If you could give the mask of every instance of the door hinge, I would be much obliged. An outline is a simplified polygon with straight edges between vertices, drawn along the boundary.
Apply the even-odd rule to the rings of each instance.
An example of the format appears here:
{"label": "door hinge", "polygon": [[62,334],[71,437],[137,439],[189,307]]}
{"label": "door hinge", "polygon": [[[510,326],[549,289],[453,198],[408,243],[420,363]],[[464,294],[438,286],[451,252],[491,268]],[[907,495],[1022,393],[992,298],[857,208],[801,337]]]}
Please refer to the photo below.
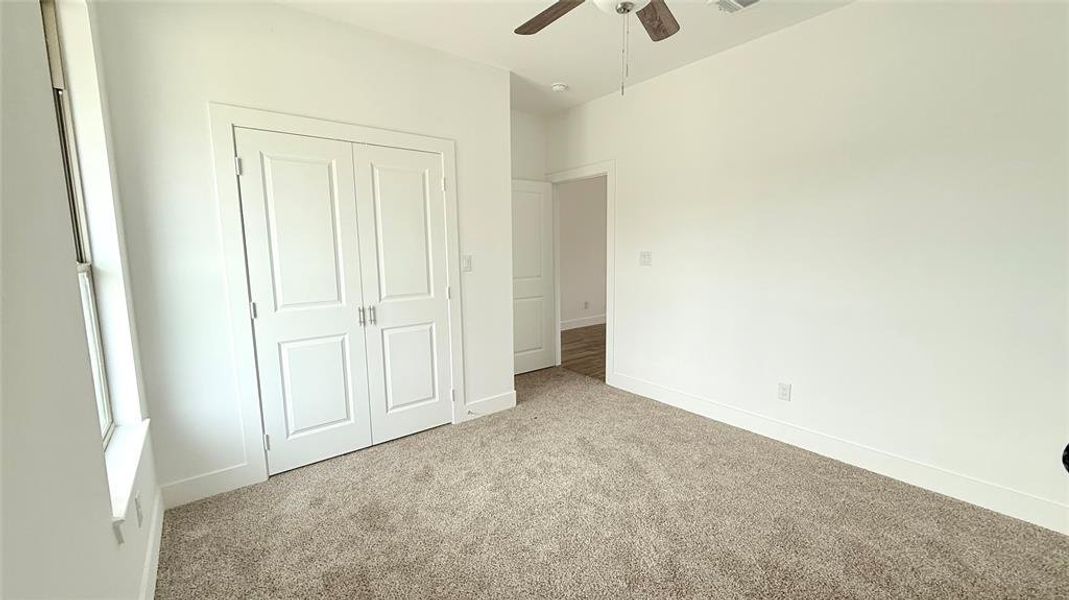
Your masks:
{"label": "door hinge", "polygon": [[257,306],[255,302],[250,302],[249,305],[250,315],[251,319],[255,320],[258,316]]}
{"label": "door hinge", "polygon": [[447,190],[447,186],[446,179],[444,176],[441,180],[441,185],[443,193]]}
{"label": "door hinge", "polygon": [[264,434],[264,447],[265,451],[271,451],[270,438],[269,434]]}
{"label": "door hinge", "polygon": [[235,156],[234,161],[235,171],[236,175],[241,176],[243,173],[243,168],[242,161],[240,157]]}
{"label": "door hinge", "polygon": [[451,397],[451,401],[454,403],[456,402],[455,389],[451,389],[450,392]]}
{"label": "door hinge", "polygon": [[452,299],[452,290],[451,286],[447,286],[447,299]]}

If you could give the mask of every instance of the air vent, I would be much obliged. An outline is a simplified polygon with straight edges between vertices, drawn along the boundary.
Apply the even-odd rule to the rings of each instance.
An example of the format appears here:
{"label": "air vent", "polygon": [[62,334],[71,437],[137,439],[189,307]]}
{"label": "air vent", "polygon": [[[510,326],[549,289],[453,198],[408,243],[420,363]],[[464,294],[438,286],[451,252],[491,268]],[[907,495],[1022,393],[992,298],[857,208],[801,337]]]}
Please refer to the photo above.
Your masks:
{"label": "air vent", "polygon": [[721,12],[733,13],[756,4],[759,0],[709,0],[709,3],[715,3]]}

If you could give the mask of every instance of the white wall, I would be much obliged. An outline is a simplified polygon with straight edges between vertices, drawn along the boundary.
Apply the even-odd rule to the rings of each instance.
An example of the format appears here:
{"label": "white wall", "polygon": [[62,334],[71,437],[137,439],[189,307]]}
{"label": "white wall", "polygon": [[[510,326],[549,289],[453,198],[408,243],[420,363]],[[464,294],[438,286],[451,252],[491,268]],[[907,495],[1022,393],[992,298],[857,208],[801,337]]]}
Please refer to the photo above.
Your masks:
{"label": "white wall", "polygon": [[[1067,73],[1067,6],[1059,3],[857,3],[714,56],[567,112],[550,124],[550,172],[614,158],[618,177],[615,223],[615,370],[611,383],[1062,531],[1069,531],[1069,481],[1059,459],[1069,433],[1069,390],[1067,386]],[[777,401],[777,382],[793,383],[793,401]],[[653,267],[638,267],[639,251],[653,251]]]}
{"label": "white wall", "polygon": [[188,499],[228,488],[227,473],[245,462],[246,453],[263,451],[244,447],[228,315],[218,205],[215,199],[207,103],[218,102],[455,139],[457,144],[460,252],[473,255],[473,270],[461,280],[467,402],[514,396],[512,378],[509,86],[508,72],[461,60],[270,3],[100,3],[97,11],[132,278],[145,389],[153,422],[158,472],[168,498]]}
{"label": "white wall", "polygon": [[547,122],[545,117],[512,109],[510,114],[511,132],[511,161],[513,178],[538,181],[544,181],[546,176]]}
{"label": "white wall", "polygon": [[567,182],[553,186],[559,212],[559,267],[561,328],[566,329],[604,323],[606,304],[606,181],[604,176]]}
{"label": "white wall", "polygon": [[127,542],[120,546],[113,535],[111,507],[75,269],[73,243],[46,60],[40,10],[36,2],[3,2],[0,50],[2,65],[2,197],[2,335],[0,354],[4,376],[0,385],[2,448],[2,566],[2,598],[140,598],[143,585],[151,585],[154,549],[159,530],[152,527],[156,493],[150,446],[146,445],[137,479],[147,521],[140,527],[129,522],[123,529]]}

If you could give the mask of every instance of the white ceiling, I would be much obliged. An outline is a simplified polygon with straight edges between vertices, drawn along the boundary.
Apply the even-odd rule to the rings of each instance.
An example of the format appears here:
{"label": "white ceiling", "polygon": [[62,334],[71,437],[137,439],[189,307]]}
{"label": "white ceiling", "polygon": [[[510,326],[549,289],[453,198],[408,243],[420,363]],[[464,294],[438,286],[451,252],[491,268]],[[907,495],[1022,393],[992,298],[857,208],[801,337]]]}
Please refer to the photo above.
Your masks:
{"label": "white ceiling", "polygon": [[[512,105],[515,109],[537,113],[553,113],[612,92],[620,86],[622,17],[604,13],[590,0],[533,36],[514,35],[515,28],[551,4],[553,0],[356,0],[325,2],[317,0],[282,0],[288,4],[316,14],[512,71]],[[633,16],[631,26],[631,61],[629,82],[633,84],[789,26],[848,3],[851,0],[761,0],[754,6],[729,15],[704,0],[667,0],[681,27],[680,33],[654,44]],[[566,82],[571,89],[563,94],[550,91],[550,83]]]}

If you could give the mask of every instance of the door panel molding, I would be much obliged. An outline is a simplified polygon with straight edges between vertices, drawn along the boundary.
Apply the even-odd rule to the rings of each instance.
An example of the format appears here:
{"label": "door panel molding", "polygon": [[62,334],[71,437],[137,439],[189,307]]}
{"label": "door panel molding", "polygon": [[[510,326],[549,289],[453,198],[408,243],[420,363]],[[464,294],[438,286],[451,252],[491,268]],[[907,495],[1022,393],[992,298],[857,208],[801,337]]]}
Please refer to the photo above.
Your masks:
{"label": "door panel molding", "polygon": [[[268,471],[272,474],[369,446],[372,442],[372,425],[366,381],[369,364],[359,312],[366,291],[361,266],[357,212],[358,203],[353,146],[350,142],[285,133],[238,128],[235,134],[236,149],[249,163],[239,179],[250,299],[260,308],[251,323],[255,346],[262,422],[269,441]],[[298,298],[310,292],[333,296],[335,301],[302,302],[299,309],[279,310],[279,287]],[[279,160],[273,170],[269,156],[298,156],[301,160]]]}
{"label": "door panel molding", "polygon": [[450,184],[444,191],[446,238],[446,278],[453,291],[448,310],[448,331],[437,332],[448,346],[447,364],[440,364],[437,368],[448,369],[452,380],[452,423],[466,420],[467,392],[464,377],[461,280],[459,266],[459,250],[455,142],[449,139],[225,104],[210,102],[208,106],[216,198],[225,265],[225,284],[231,341],[231,353],[238,386],[241,439],[239,460],[221,472],[178,482],[168,493],[172,505],[266,480],[268,468],[252,322],[238,171],[249,167],[237,164],[235,132],[238,128],[279,132],[389,148],[398,148],[438,155],[442,174]]}
{"label": "door panel molding", "polygon": [[[329,203],[324,207],[304,207],[300,210],[279,205],[274,194],[270,192],[266,200],[266,216],[269,235],[268,240],[272,269],[275,311],[345,303],[344,291],[341,281],[342,258],[340,254],[340,210],[338,204],[338,165],[333,161],[314,161],[304,158],[260,153],[260,167],[264,175],[267,191],[273,191],[275,182],[275,161],[281,161],[326,167],[326,175],[329,192]],[[282,246],[291,237],[279,231],[285,227],[283,221],[297,217],[310,226],[309,219],[316,216],[315,208],[322,212],[323,208],[327,209],[329,217],[329,231],[323,231],[315,238],[322,244],[330,243],[333,260],[330,283],[333,288],[332,294],[324,294],[321,298],[287,301],[285,288],[286,272],[298,271],[308,273],[309,265],[307,259],[287,269],[281,255]]]}
{"label": "door panel molding", "polygon": [[[436,337],[434,322],[426,322],[391,328],[382,330],[381,334],[384,363],[386,371],[385,375],[388,382],[405,383],[410,387],[427,388],[423,393],[413,398],[403,399],[394,386],[386,385],[386,413],[390,414],[439,400],[435,384],[437,379],[438,361],[433,359],[429,360],[425,366],[425,380],[421,381],[412,376],[406,380],[399,377],[400,373],[394,373],[391,358],[393,338],[405,334],[425,333],[423,343],[426,347],[431,348],[435,347]],[[420,376],[420,373],[406,373],[410,375]]]}
{"label": "door panel molding", "polygon": [[348,334],[328,334],[330,335],[283,341],[278,344],[281,366],[280,375],[282,390],[282,397],[286,420],[286,436],[291,439],[340,425],[351,423],[354,417],[353,396],[352,392],[353,378],[348,369],[344,369],[340,392],[342,396],[342,414],[332,419],[329,416],[317,423],[301,424],[293,402],[294,398],[293,381],[296,375],[292,366],[294,350],[301,349],[307,350],[316,346],[323,346],[332,342],[337,345],[337,354],[342,364],[347,363],[351,356]]}
{"label": "door panel molding", "polygon": [[[381,204],[384,172],[391,172],[398,174],[414,174],[414,172],[372,161],[370,179],[374,214],[375,236],[383,244],[390,246],[377,254],[379,302],[399,299],[416,298],[429,298],[433,296],[433,262],[430,226],[431,218],[431,203],[430,174],[426,169],[418,171],[422,202],[419,206],[399,207],[386,207]],[[419,261],[420,273],[406,270],[394,275],[407,276],[410,289],[393,292],[395,276],[390,276],[390,270],[387,261],[389,255],[407,250],[422,251],[423,255]],[[396,244],[395,234],[402,232],[389,231],[391,224],[399,219],[394,218],[395,212],[400,212],[407,208],[409,213],[420,214],[422,228],[417,237],[423,248],[416,248],[408,244]],[[420,284],[423,289],[415,289]]]}
{"label": "door panel molding", "polygon": [[513,180],[511,193],[513,246],[513,293],[514,373],[519,374],[560,364],[559,334],[554,328],[558,311],[558,283],[555,268],[557,251],[554,242],[554,204],[551,184],[539,181]]}
{"label": "door panel molding", "polygon": [[368,324],[367,339],[373,442],[378,444],[450,421],[450,373],[437,367],[449,354],[447,339],[438,339],[437,330],[448,327],[448,315],[444,199],[442,187],[428,185],[428,181],[443,178],[440,161],[432,155],[401,149],[363,145],[355,148],[356,164],[371,171],[358,178],[358,204],[361,256],[375,258],[362,262],[366,303],[375,305],[377,317]]}

